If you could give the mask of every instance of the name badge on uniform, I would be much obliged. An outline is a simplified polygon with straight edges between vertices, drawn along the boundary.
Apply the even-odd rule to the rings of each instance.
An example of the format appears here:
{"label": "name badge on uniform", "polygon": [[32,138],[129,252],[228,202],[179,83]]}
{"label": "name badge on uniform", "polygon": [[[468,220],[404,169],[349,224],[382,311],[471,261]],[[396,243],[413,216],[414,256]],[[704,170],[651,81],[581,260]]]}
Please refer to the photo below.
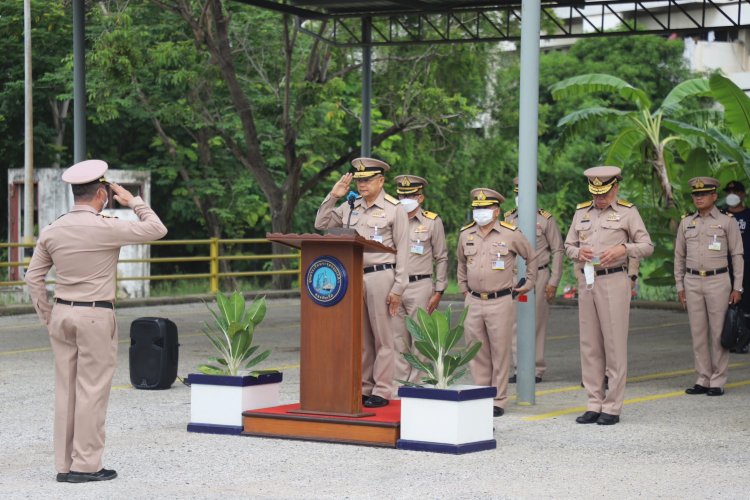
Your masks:
{"label": "name badge on uniform", "polygon": [[418,239],[416,244],[411,244],[410,247],[410,252],[414,254],[422,255],[424,252],[424,247]]}
{"label": "name badge on uniform", "polygon": [[492,261],[492,269],[495,270],[503,270],[505,269],[505,265],[504,260],[500,258],[500,254],[497,254],[497,259]]}
{"label": "name badge on uniform", "polygon": [[709,250],[716,251],[720,251],[721,249],[721,244],[722,243],[717,240],[717,235],[713,235],[713,240],[709,243],[708,248]]}
{"label": "name badge on uniform", "polygon": [[386,216],[385,212],[381,210],[378,210],[373,212],[372,211],[371,216],[374,217],[381,218],[385,218]]}

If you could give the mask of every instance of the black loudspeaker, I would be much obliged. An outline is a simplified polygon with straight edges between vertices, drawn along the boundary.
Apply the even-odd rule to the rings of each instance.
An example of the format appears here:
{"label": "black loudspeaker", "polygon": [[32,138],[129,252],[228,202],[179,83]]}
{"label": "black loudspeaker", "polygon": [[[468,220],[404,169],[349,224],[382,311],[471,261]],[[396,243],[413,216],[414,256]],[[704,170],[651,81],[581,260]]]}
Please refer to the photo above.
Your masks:
{"label": "black loudspeaker", "polygon": [[132,321],[130,331],[131,344],[129,352],[130,382],[136,389],[166,389],[171,387],[177,377],[178,359],[178,336],[176,324],[167,318],[143,317]]}

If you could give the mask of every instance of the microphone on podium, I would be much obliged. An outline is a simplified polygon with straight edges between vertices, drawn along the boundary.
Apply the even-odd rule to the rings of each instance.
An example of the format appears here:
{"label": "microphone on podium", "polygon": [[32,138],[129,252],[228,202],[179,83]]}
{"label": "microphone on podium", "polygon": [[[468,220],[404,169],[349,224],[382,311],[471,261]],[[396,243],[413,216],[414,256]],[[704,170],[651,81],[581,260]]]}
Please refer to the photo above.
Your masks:
{"label": "microphone on podium", "polygon": [[348,216],[347,221],[345,226],[341,228],[332,228],[327,231],[326,234],[339,235],[339,236],[348,235],[356,235],[357,233],[356,229],[350,228],[351,217],[354,210],[354,204],[357,197],[357,193],[351,191],[346,195],[346,200],[350,208],[350,211]]}
{"label": "microphone on podium", "polygon": [[349,205],[350,209],[350,213],[349,213],[347,221],[346,228],[349,228],[350,226],[351,217],[354,210],[354,203],[357,197],[357,194],[352,191],[350,191],[347,196],[347,201]]}

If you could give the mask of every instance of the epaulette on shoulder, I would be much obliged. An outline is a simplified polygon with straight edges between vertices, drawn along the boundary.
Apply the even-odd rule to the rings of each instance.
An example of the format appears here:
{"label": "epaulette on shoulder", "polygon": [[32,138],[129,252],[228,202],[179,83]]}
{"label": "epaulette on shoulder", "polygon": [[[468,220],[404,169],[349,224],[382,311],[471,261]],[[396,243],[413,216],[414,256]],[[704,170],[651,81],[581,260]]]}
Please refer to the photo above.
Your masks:
{"label": "epaulette on shoulder", "polygon": [[400,202],[399,200],[388,194],[385,194],[384,197],[387,201],[394,205],[398,205]]}
{"label": "epaulette on shoulder", "polygon": [[633,207],[634,204],[626,200],[618,199],[617,202],[617,204],[628,208]]}
{"label": "epaulette on shoulder", "polygon": [[108,215],[100,213],[97,215],[103,218],[116,219],[119,217],[113,216]]}
{"label": "epaulette on shoulder", "polygon": [[473,221],[472,222],[468,224],[461,227],[460,231],[463,231],[468,229],[475,225],[476,223],[477,222]]}
{"label": "epaulette on shoulder", "polygon": [[423,210],[423,215],[429,219],[434,220],[438,217],[438,214],[434,212],[426,211],[428,210]]}
{"label": "epaulette on shoulder", "polygon": [[505,221],[500,221],[500,225],[504,227],[513,231],[517,230],[517,227],[514,225]]}
{"label": "epaulette on shoulder", "polygon": [[728,210],[720,210],[722,213],[730,217],[734,217],[733,213],[732,213]]}
{"label": "epaulette on shoulder", "polygon": [[681,216],[681,220],[682,219],[686,218],[695,214],[697,212],[686,212]]}
{"label": "epaulette on shoulder", "polygon": [[593,201],[591,200],[584,202],[578,204],[576,207],[577,210],[589,207],[593,204]]}
{"label": "epaulette on shoulder", "polygon": [[505,211],[504,218],[506,218],[506,219],[511,216],[516,212],[517,208],[515,208],[510,210],[506,212]]}
{"label": "epaulette on shoulder", "polygon": [[538,212],[543,217],[548,219],[552,217],[552,214],[549,212],[545,210],[541,209],[539,209]]}

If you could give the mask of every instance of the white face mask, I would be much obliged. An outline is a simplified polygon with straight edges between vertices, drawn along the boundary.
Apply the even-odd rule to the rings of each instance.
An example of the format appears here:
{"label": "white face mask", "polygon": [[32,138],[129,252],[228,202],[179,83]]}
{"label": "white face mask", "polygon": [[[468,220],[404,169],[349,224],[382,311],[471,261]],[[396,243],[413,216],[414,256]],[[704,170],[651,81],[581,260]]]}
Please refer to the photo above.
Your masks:
{"label": "white face mask", "polygon": [[737,195],[733,193],[732,194],[728,194],[726,197],[726,202],[729,207],[735,207],[740,204],[741,200],[741,198]]}
{"label": "white face mask", "polygon": [[419,207],[419,205],[418,201],[410,198],[405,198],[400,200],[400,203],[404,210],[408,213],[410,213],[415,210]]}
{"label": "white face mask", "polygon": [[494,218],[493,209],[473,209],[473,220],[480,226],[484,226],[492,222]]}

